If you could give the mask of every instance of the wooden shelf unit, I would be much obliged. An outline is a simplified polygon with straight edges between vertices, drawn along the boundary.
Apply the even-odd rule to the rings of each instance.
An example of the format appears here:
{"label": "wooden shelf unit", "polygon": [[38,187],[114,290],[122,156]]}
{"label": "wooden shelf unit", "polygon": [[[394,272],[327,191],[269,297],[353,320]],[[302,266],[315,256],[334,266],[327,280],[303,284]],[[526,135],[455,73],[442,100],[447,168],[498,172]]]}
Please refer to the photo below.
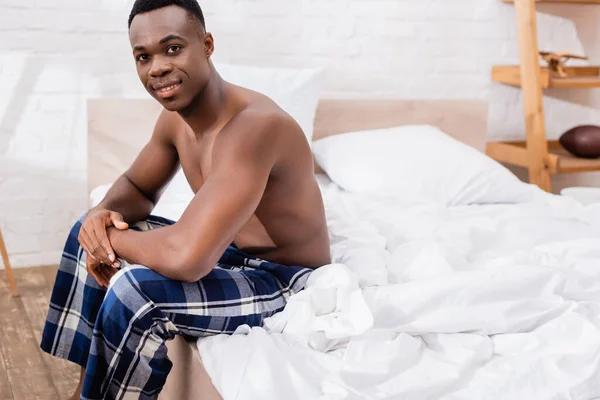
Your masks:
{"label": "wooden shelf unit", "polygon": [[[546,166],[551,174],[559,174],[583,172],[594,171],[600,171],[600,159],[588,159],[575,157],[569,153],[562,147],[558,141],[548,141],[548,154]],[[529,168],[529,155],[526,141],[490,142],[487,147],[487,152],[492,158],[505,163],[522,167]]]}
{"label": "wooden shelf unit", "polygon": [[[552,88],[593,88],[600,87],[600,67],[585,67],[566,67],[565,71],[569,74],[569,78],[563,78],[553,75],[549,69],[544,67],[540,67],[540,76],[541,86],[543,89]],[[492,66],[492,81],[520,87],[521,86],[520,75],[520,66]]]}
{"label": "wooden shelf unit", "polygon": [[523,106],[526,134],[526,140],[518,142],[488,142],[486,153],[498,161],[511,165],[527,168],[529,172],[529,182],[538,186],[545,191],[551,192],[550,176],[554,174],[573,173],[592,171],[600,171],[600,159],[586,159],[573,156],[564,149],[558,141],[547,141],[543,102],[543,90],[554,88],[600,88],[600,66],[566,67],[568,78],[562,78],[547,68],[540,65],[540,59],[537,34],[536,3],[574,3],[600,4],[600,0],[500,0],[506,3],[514,3],[517,23],[520,65],[500,65],[492,67],[491,78],[494,82],[520,87],[523,97]]}

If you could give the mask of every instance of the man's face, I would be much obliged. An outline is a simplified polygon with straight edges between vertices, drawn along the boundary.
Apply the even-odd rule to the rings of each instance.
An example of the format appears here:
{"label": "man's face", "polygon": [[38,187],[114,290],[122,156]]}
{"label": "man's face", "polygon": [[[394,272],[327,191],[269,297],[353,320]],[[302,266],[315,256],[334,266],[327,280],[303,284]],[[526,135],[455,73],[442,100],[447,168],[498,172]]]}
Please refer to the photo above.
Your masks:
{"label": "man's face", "polygon": [[210,72],[208,60],[212,54],[214,48],[212,36],[205,33],[200,22],[190,17],[186,9],[176,6],[170,6],[146,13],[137,15],[132,22],[130,29],[130,40],[139,78],[150,94],[169,111],[180,111],[186,109],[204,88],[209,80]]}

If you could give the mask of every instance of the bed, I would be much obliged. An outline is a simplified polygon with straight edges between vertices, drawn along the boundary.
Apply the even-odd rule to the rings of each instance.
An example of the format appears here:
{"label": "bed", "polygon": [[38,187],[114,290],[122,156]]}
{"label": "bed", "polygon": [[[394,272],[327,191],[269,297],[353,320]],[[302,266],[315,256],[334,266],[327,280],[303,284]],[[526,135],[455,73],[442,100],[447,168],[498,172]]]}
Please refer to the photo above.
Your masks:
{"label": "bed", "polygon": [[[313,272],[306,290],[293,297],[285,310],[258,328],[241,327],[235,335],[220,335],[189,343],[179,338],[168,343],[169,354],[174,366],[160,399],[467,399],[590,399],[600,396],[600,209],[593,206],[583,207],[571,199],[544,193],[507,175],[483,155],[486,140],[487,102],[472,100],[320,100],[316,115],[314,139],[316,159],[315,172],[323,193],[331,235],[334,263]],[[101,198],[104,189],[127,167],[147,139],[160,108],[151,100],[97,99],[88,103],[89,133],[88,181],[91,198]],[[342,133],[364,131],[369,135],[396,126],[426,126],[438,128],[455,141],[419,155],[419,148],[405,151],[402,171],[404,184],[437,200],[441,190],[461,189],[444,204],[419,196],[389,197],[378,188],[372,165],[389,169],[375,174],[385,176],[392,164],[361,157],[369,151],[366,145],[346,168],[335,168],[352,148],[339,151],[345,143],[335,141]],[[181,212],[189,198],[181,181],[172,183],[173,192],[155,213],[171,216]],[[465,170],[461,185],[433,181],[444,171]],[[472,164],[493,170],[489,175],[472,173]],[[473,151],[453,152],[456,141]],[[416,143],[425,134],[413,137],[407,144]],[[456,164],[448,163],[445,157],[456,157]]]}

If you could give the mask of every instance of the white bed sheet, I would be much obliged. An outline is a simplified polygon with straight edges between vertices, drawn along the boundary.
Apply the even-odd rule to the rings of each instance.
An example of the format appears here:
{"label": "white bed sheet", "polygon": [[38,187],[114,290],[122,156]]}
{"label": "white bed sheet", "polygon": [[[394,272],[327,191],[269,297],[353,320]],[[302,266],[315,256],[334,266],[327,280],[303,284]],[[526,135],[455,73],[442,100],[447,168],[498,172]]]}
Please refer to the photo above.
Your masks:
{"label": "white bed sheet", "polygon": [[600,396],[600,206],[583,207],[571,199],[539,193],[535,201],[527,204],[448,207],[423,203],[391,204],[382,199],[350,195],[320,176],[331,234],[334,263],[314,271],[305,290],[293,296],[284,311],[267,320],[263,328],[242,327],[233,335],[220,335],[199,340],[197,344],[210,377],[225,399],[592,399]]}
{"label": "white bed sheet", "polygon": [[[581,206],[572,199],[540,193],[531,204],[448,207],[426,203],[391,203],[383,199],[353,195],[343,191],[323,175],[318,175],[325,201],[332,242],[333,263],[312,273],[307,289],[293,297],[283,312],[267,320],[264,328],[241,327],[234,335],[220,335],[199,340],[197,344],[209,375],[225,399],[587,399],[600,398],[600,205]],[[177,220],[192,196],[177,180],[153,213]],[[98,187],[91,195],[92,206],[101,201],[109,186]]]}

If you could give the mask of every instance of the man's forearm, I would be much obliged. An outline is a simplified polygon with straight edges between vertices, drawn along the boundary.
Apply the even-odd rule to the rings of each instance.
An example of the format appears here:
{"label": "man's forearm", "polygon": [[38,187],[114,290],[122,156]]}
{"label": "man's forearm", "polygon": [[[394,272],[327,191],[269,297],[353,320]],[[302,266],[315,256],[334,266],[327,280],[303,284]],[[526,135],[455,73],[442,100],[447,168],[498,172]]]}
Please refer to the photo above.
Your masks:
{"label": "man's forearm", "polygon": [[117,212],[123,215],[124,221],[130,224],[140,221],[147,217],[152,211],[155,206],[154,202],[149,199],[123,174],[116,181],[106,195],[102,202],[97,205],[94,209],[105,209]]}
{"label": "man's forearm", "polygon": [[200,265],[190,265],[189,260],[186,256],[183,244],[173,233],[173,227],[164,227],[143,232],[128,230],[121,231],[114,228],[109,228],[108,233],[111,244],[119,257],[130,263],[143,265],[168,278],[183,281],[196,281],[211,271],[209,270],[202,272]]}

